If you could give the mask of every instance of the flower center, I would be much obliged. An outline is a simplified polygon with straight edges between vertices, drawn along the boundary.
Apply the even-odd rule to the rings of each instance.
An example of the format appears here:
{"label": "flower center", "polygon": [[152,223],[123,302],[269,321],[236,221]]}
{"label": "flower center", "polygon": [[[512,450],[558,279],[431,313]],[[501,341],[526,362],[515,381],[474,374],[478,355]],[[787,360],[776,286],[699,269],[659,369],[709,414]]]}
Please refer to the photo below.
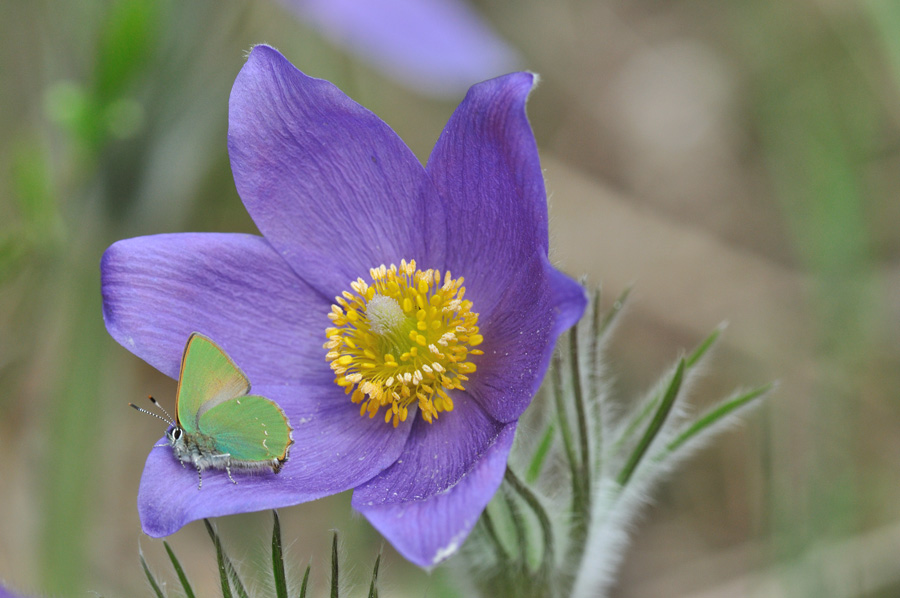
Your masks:
{"label": "flower center", "polygon": [[453,279],[447,270],[442,279],[440,270],[417,270],[415,260],[402,260],[399,266],[382,266],[370,269],[371,285],[360,278],[350,284],[353,292],[345,291],[335,301],[328,316],[334,325],[326,329],[326,357],[336,376],[335,381],[355,403],[361,404],[360,413],[374,417],[381,407],[387,407],[383,420],[396,426],[407,419],[409,406],[415,403],[425,420],[431,424],[440,412],[453,411],[453,402],[447,391],[451,389],[464,390],[463,383],[476,368],[468,357],[484,354],[476,348],[483,340],[477,325],[478,314],[472,311],[472,302],[464,299],[463,277]]}

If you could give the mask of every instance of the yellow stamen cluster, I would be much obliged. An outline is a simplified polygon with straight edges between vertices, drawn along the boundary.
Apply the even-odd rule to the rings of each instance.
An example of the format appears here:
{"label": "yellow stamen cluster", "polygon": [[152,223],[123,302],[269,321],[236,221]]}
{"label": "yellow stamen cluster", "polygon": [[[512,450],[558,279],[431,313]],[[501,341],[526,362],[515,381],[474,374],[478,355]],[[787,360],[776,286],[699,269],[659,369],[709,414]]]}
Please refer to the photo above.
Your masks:
{"label": "yellow stamen cluster", "polygon": [[396,426],[407,419],[409,407],[415,402],[425,421],[431,423],[441,412],[453,411],[453,402],[447,391],[451,389],[464,390],[463,384],[477,367],[468,358],[484,353],[476,348],[483,340],[477,325],[478,314],[472,311],[472,302],[464,299],[463,277],[453,279],[449,270],[442,276],[439,270],[417,270],[415,260],[402,260],[399,266],[382,266],[370,269],[371,285],[360,278],[350,284],[353,292],[345,291],[335,301],[328,316],[334,326],[326,329],[326,357],[336,376],[335,381],[355,403],[361,404],[360,414],[374,417],[381,407],[387,407],[383,420]]}

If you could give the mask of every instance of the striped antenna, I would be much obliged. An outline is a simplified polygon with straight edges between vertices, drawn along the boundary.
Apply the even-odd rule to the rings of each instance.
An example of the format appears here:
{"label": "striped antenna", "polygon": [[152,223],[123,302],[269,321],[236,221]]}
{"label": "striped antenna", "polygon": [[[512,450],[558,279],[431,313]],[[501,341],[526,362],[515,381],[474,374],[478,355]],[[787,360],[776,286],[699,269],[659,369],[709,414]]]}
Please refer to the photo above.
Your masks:
{"label": "striped antenna", "polygon": [[156,401],[154,397],[148,396],[149,400],[159,409],[167,416],[165,418],[158,414],[147,410],[140,407],[130,402],[129,405],[139,412],[156,417],[164,421],[170,425],[177,425],[173,419],[165,409]]}

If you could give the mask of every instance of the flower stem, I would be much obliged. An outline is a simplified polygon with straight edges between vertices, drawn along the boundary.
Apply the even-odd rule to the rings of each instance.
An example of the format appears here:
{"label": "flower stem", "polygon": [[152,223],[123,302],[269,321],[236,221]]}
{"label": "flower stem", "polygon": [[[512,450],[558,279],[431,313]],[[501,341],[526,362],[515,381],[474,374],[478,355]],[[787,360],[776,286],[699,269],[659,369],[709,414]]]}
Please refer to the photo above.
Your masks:
{"label": "flower stem", "polygon": [[579,477],[584,498],[583,515],[587,516],[590,510],[591,484],[592,471],[591,466],[591,453],[590,449],[587,414],[582,384],[578,335],[578,325],[571,327],[569,332],[570,348],[570,361],[573,390],[573,396],[576,408],[580,454],[581,452]]}
{"label": "flower stem", "polygon": [[548,515],[540,500],[516,475],[508,465],[505,474],[505,479],[515,491],[519,494],[532,510],[537,518],[542,532],[544,548],[541,563],[541,568],[546,571],[551,571],[555,563],[555,545],[552,525]]}
{"label": "flower stem", "polygon": [[558,356],[554,356],[552,370],[552,384],[554,400],[556,405],[562,439],[567,460],[569,464],[572,481],[573,506],[576,502],[580,506],[581,495],[580,486],[577,481],[578,467],[567,410],[564,401],[561,360]]}
{"label": "flower stem", "polygon": [[509,560],[509,557],[499,538],[491,516],[486,508],[481,516],[480,521],[494,549],[498,563],[501,565],[501,568],[505,568]]}
{"label": "flower stem", "polygon": [[504,488],[505,491],[501,493],[505,501],[509,514],[515,536],[516,544],[519,549],[519,561],[523,571],[527,570],[528,564],[528,537],[526,529],[526,523],[517,501],[507,488]]}

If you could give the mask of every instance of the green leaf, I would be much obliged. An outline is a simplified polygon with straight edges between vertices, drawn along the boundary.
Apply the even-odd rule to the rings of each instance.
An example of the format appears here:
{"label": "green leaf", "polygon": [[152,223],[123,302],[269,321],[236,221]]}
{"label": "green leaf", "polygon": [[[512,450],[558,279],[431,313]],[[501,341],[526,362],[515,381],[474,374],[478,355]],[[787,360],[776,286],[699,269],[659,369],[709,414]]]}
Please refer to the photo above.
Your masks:
{"label": "green leaf", "polygon": [[339,591],[338,584],[339,570],[338,543],[337,532],[335,532],[333,537],[332,550],[332,565],[331,592],[330,594],[331,598],[339,598]]}
{"label": "green leaf", "polygon": [[533,484],[539,477],[545,461],[553,442],[556,430],[555,424],[552,420],[548,425],[543,435],[527,468],[525,478],[528,483]]}
{"label": "green leaf", "polygon": [[283,557],[283,550],[280,523],[277,511],[272,510],[274,522],[273,526],[272,547],[272,558],[273,576],[276,593],[277,598],[287,598],[288,594]]}
{"label": "green leaf", "polygon": [[311,565],[308,565],[305,571],[302,582],[300,591],[299,598],[306,598],[309,577],[310,573]]}
{"label": "green leaf", "polygon": [[663,460],[667,454],[670,454],[677,450],[692,438],[698,434],[734,412],[766,394],[773,388],[771,383],[724,401],[706,412],[668,444],[663,452],[653,459],[657,461]]}
{"label": "green leaf", "polygon": [[617,481],[620,486],[625,486],[630,479],[653,440],[661,429],[678,395],[683,379],[686,364],[684,359],[681,359],[665,394],[644,434],[617,477]]}
{"label": "green leaf", "polygon": [[193,591],[185,573],[181,565],[170,546],[166,541],[163,541],[165,549],[172,563],[181,584],[184,590],[186,598],[195,598]]}
{"label": "green leaf", "polygon": [[378,595],[377,586],[376,587],[381,557],[380,552],[375,563],[371,581],[368,596],[368,598],[377,598]]}
{"label": "green leaf", "polygon": [[112,4],[106,15],[106,21],[101,31],[95,67],[94,94],[101,103],[105,103],[123,93],[132,82],[137,79],[155,49],[160,27],[162,3],[157,0],[120,0]]}
{"label": "green leaf", "polygon": [[139,548],[139,556],[142,567],[150,585],[157,598],[166,598],[165,594],[160,587],[160,586],[151,572],[148,566],[141,550]]}

